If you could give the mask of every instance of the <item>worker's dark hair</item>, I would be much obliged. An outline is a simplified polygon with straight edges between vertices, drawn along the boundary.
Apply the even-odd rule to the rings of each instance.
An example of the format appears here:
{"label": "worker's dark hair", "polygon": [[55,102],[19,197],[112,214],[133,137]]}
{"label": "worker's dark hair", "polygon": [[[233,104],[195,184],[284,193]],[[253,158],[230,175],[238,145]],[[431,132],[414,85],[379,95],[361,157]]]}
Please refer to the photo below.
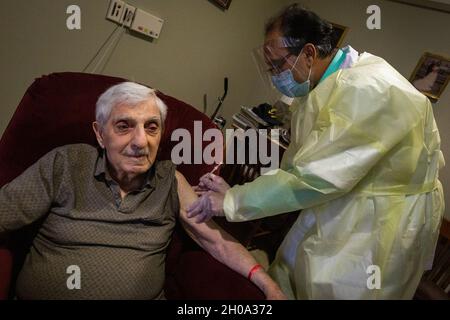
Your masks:
{"label": "worker's dark hair", "polygon": [[279,14],[268,21],[265,28],[265,35],[277,28],[280,30],[284,37],[292,38],[301,40],[301,48],[287,48],[292,53],[298,55],[305,44],[310,43],[314,44],[318,50],[319,57],[324,58],[330,55],[333,50],[331,43],[333,28],[330,23],[320,18],[318,15],[311,11],[302,7],[298,4],[292,4],[284,9]]}

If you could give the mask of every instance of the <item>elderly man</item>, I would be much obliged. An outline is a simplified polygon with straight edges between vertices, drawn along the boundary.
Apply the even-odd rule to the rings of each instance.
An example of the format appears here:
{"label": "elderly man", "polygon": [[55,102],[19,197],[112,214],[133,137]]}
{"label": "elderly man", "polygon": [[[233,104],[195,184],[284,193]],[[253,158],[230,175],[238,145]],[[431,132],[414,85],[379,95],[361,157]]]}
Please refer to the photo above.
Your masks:
{"label": "elderly man", "polygon": [[[164,263],[166,251],[178,214],[185,229],[194,240],[218,260],[243,275],[251,274],[251,280],[271,299],[284,298],[279,288],[261,268],[255,268],[256,261],[239,243],[213,223],[197,224],[188,219],[185,210],[197,197],[188,183],[170,161],[157,161],[156,157],[168,109],[150,88],[130,82],[126,82],[109,88],[99,99],[96,108],[96,121],[92,124],[101,149],[81,144],[64,146],[51,151],[13,181],[0,189],[0,236],[45,217],[18,277],[16,295],[20,299],[164,299]],[[81,287],[69,289],[67,270],[78,270],[81,278]]]}

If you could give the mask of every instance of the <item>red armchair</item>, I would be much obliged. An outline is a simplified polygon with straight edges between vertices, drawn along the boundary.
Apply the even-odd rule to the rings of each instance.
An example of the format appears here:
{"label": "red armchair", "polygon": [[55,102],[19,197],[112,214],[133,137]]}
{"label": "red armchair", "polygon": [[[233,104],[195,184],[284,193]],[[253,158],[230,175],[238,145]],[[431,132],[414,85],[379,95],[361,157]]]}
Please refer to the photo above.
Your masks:
{"label": "red armchair", "polygon": [[[0,141],[0,187],[13,179],[51,149],[65,144],[84,143],[96,145],[96,141],[90,125],[95,117],[95,103],[99,95],[112,85],[127,80],[119,78],[98,75],[78,73],[55,73],[37,79],[28,89]],[[258,288],[241,276],[218,262],[199,247],[189,238],[178,224],[167,253],[166,264],[166,281],[165,290],[167,299],[264,299],[263,294]],[[31,242],[40,222],[16,232],[0,245],[0,299],[11,298],[14,291],[14,282]],[[168,106],[168,114],[163,137],[160,147],[160,159],[169,159],[172,148],[175,143],[170,141],[171,132],[177,128],[185,128],[193,133],[194,120],[202,121],[203,130],[214,127],[213,123],[203,114],[191,106],[158,91],[158,95]],[[202,165],[179,165],[178,170],[183,173],[191,184],[195,184],[201,175],[211,170],[214,166]]]}

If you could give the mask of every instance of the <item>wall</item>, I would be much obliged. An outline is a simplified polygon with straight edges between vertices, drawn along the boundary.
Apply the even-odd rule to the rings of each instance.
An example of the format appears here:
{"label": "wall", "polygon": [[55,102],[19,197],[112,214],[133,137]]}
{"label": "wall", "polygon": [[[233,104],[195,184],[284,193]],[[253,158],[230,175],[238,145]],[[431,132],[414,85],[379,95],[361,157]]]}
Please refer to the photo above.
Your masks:
{"label": "wall", "polygon": [[[166,20],[160,38],[155,41],[150,41],[125,33],[103,71],[104,74],[123,77],[148,84],[191,104],[200,110],[204,108],[204,95],[207,95],[207,114],[211,114],[217,105],[217,98],[223,94],[223,77],[229,77],[229,94],[223,106],[224,114],[229,118],[239,105],[260,103],[262,92],[256,84],[258,77],[251,55],[251,50],[262,43],[264,21],[288,2],[277,0],[233,0],[228,11],[222,11],[206,0],[126,0],[131,4]],[[16,0],[12,1],[0,1],[0,17],[3,26],[0,30],[2,49],[0,53],[0,83],[2,102],[0,109],[0,134],[2,134],[26,89],[36,77],[53,72],[68,71],[82,71],[117,25],[105,19],[109,0]],[[66,27],[66,8],[72,4],[80,5],[82,17],[82,30],[70,32]]]}

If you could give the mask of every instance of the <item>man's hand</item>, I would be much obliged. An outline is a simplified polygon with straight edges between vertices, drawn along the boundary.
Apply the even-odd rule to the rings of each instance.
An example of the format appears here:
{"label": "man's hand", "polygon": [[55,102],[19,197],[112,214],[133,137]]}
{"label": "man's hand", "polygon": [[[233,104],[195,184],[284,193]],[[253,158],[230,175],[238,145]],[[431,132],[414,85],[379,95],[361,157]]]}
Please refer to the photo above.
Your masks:
{"label": "man's hand", "polygon": [[264,291],[265,297],[266,295],[266,300],[285,300],[289,299],[287,297],[282,291],[277,284],[274,286],[269,288]]}
{"label": "man's hand", "polygon": [[202,223],[210,220],[214,216],[224,216],[223,205],[224,199],[224,195],[213,191],[209,191],[204,194],[189,208],[187,212],[188,218],[196,217],[196,223]]}
{"label": "man's hand", "polygon": [[199,190],[213,191],[225,194],[230,187],[227,183],[222,177],[215,175],[211,173],[207,173],[200,178],[199,183],[195,188]]}
{"label": "man's hand", "polygon": [[224,198],[227,191],[230,187],[223,178],[210,173],[201,176],[199,184],[196,188],[196,193],[202,196],[188,208],[187,213],[189,218],[197,217],[195,222],[200,223],[210,220],[214,216],[224,216],[223,207]]}
{"label": "man's hand", "polygon": [[283,293],[279,286],[266,272],[261,269],[255,272],[251,280],[263,291],[265,296],[267,300],[288,300],[287,296]]}

